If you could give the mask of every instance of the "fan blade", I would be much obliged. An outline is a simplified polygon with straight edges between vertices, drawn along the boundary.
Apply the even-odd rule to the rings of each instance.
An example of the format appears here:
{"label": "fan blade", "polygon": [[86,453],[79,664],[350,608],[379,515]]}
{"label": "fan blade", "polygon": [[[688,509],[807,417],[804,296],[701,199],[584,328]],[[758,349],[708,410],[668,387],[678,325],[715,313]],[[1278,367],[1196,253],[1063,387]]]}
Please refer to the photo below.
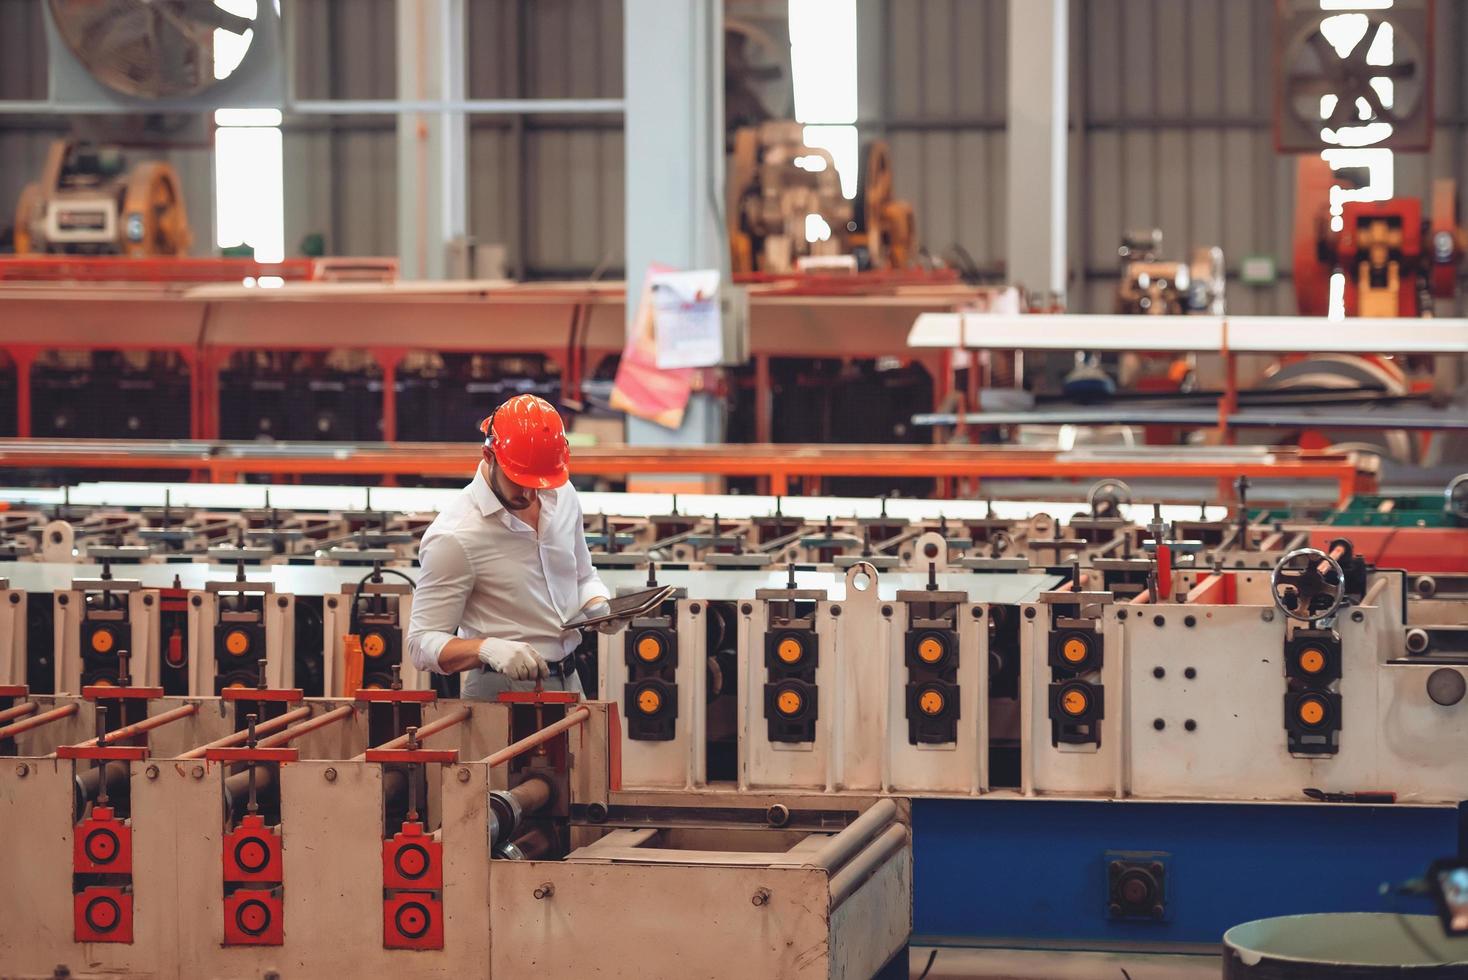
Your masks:
{"label": "fan blade", "polygon": [[1379,19],[1370,21],[1366,32],[1348,54],[1345,60],[1351,63],[1353,67],[1365,67],[1368,54],[1375,43],[1386,21]]}

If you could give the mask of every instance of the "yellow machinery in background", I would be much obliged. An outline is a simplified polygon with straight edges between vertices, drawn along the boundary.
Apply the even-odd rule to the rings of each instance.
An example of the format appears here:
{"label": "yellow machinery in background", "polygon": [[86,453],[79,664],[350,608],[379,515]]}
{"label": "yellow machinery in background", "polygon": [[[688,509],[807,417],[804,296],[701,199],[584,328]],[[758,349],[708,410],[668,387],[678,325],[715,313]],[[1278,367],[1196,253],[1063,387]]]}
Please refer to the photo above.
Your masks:
{"label": "yellow machinery in background", "polygon": [[52,143],[41,179],[24,187],[18,202],[15,226],[15,249],[18,254],[55,253],[117,255],[136,257],[186,255],[192,240],[179,176],[169,163],[153,160],[129,167],[121,148],[66,139]]}
{"label": "yellow machinery in background", "polygon": [[803,258],[854,257],[858,269],[903,269],[909,265],[915,248],[915,224],[912,203],[894,198],[890,151],[886,142],[877,139],[864,146],[855,200],[845,198],[833,158],[826,149],[805,145],[802,124],[787,120],[772,120],[735,130],[728,168],[727,199],[732,271],[737,274],[758,272],[777,274],[795,270]]}

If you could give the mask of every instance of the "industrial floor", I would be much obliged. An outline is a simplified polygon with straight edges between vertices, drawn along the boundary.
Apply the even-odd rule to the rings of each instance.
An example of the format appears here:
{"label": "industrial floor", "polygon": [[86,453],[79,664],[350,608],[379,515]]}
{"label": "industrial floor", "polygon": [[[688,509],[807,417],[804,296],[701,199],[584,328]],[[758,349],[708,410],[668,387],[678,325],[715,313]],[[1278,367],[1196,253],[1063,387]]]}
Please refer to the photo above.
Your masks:
{"label": "industrial floor", "polygon": [[1085,952],[1053,950],[936,947],[912,946],[909,957],[909,975],[912,980],[1112,980],[1216,980],[1222,969],[1218,953],[1192,955]]}

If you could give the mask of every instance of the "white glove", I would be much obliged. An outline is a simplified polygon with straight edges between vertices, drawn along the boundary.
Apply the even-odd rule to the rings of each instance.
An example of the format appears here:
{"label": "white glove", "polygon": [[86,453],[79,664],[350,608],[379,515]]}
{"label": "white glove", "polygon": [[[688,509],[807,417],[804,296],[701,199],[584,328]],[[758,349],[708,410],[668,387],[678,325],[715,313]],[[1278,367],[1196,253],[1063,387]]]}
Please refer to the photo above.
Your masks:
{"label": "white glove", "polygon": [[548,676],[546,663],[533,647],[527,643],[491,637],[482,640],[477,651],[480,662],[495,671],[515,680],[524,681]]}
{"label": "white glove", "polygon": [[[589,628],[607,636],[619,632],[627,626],[630,621],[626,618],[619,618],[595,624]],[[584,610],[585,617],[589,619],[610,615],[611,610],[609,602],[604,599],[598,599],[589,604]]]}

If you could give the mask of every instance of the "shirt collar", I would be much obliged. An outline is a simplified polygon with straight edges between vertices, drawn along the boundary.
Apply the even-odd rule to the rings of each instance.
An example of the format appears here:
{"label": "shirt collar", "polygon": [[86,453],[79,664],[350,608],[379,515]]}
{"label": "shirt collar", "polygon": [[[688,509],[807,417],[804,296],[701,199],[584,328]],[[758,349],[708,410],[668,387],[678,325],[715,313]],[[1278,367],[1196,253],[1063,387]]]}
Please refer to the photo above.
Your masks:
{"label": "shirt collar", "polygon": [[[483,516],[489,518],[499,514],[503,517],[516,516],[509,513],[490,487],[486,473],[486,466],[482,464],[476,470],[475,477],[467,489]],[[539,492],[543,517],[553,512],[560,493],[560,488]]]}
{"label": "shirt collar", "polygon": [[485,471],[485,467],[482,463],[476,470],[475,477],[467,489],[483,516],[488,518],[505,509],[489,486]]}

